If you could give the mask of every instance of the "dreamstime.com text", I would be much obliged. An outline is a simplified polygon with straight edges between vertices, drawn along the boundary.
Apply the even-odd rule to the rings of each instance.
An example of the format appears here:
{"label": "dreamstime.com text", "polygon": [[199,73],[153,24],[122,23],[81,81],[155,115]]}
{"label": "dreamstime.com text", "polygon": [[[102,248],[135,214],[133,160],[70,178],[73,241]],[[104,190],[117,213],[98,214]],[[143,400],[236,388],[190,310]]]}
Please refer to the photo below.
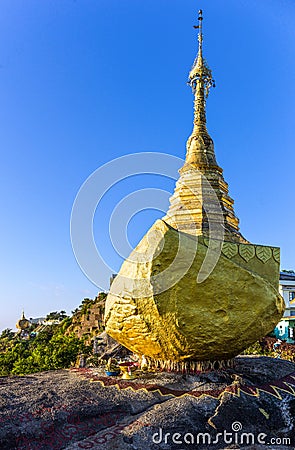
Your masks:
{"label": "dreamstime.com text", "polygon": [[153,434],[152,441],[155,445],[161,443],[168,444],[183,445],[185,444],[190,445],[201,444],[205,445],[222,444],[228,445],[232,444],[243,445],[278,445],[291,446],[291,439],[287,437],[268,437],[268,434],[262,433],[242,432],[242,424],[239,422],[233,422],[231,431],[226,430],[217,433],[213,436],[207,432],[193,433],[189,432],[183,433],[175,432],[177,433],[166,432],[160,427],[159,431]]}

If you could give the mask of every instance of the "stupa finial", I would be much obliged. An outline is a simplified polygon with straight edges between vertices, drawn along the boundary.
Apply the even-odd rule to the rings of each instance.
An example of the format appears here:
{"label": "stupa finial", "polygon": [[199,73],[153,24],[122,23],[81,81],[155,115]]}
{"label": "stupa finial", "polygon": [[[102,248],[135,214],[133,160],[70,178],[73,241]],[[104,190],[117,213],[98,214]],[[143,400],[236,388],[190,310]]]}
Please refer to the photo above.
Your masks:
{"label": "stupa finial", "polygon": [[[210,68],[203,56],[203,15],[202,10],[199,10],[198,23],[194,28],[199,30],[198,35],[198,54],[190,71],[188,83],[192,88],[194,96],[194,126],[193,131],[187,142],[186,163],[197,167],[201,169],[204,167],[214,167],[218,170],[221,171],[216,161],[213,141],[208,133],[206,125],[206,99],[208,96],[210,88],[215,85]],[[183,169],[187,169],[186,164]]]}
{"label": "stupa finial", "polygon": [[199,29],[198,38],[199,46],[199,50],[198,54],[202,57],[202,47],[203,41],[202,26],[203,16],[203,12],[200,8],[198,15],[198,20],[199,24],[198,26],[194,26],[195,29]]}
{"label": "stupa finial", "polygon": [[207,63],[203,57],[203,30],[202,26],[203,18],[203,14],[202,10],[199,10],[198,21],[198,25],[193,27],[199,30],[198,35],[198,54],[196,58],[191,71],[189,75],[189,79],[188,83],[192,88],[193,92],[195,96],[195,116],[194,121],[195,125],[199,128],[199,131],[206,131],[206,99],[208,96],[210,88],[215,86],[214,80],[212,76],[212,73]]}

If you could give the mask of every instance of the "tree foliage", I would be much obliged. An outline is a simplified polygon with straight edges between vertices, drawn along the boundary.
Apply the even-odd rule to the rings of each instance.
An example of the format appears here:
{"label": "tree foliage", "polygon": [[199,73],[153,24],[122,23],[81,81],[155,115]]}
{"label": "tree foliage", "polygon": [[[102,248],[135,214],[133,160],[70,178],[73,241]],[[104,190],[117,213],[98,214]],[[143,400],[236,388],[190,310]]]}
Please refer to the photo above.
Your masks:
{"label": "tree foliage", "polygon": [[68,368],[76,362],[78,355],[82,353],[88,355],[92,353],[92,345],[86,345],[87,334],[81,339],[71,332],[71,327],[73,320],[79,320],[83,314],[89,314],[92,307],[98,302],[104,303],[106,293],[101,292],[94,300],[87,298],[83,300],[81,305],[74,311],[72,317],[67,316],[66,311],[54,311],[47,314],[45,325],[32,324],[30,330],[26,336],[15,333],[10,329],[4,329],[0,335],[0,376],[13,375],[22,375],[41,371]]}
{"label": "tree foliage", "polygon": [[80,353],[90,354],[91,348],[86,346],[82,340],[73,335],[65,335],[65,330],[69,322],[68,317],[59,325],[46,327],[44,330],[37,334],[36,338],[24,339],[17,336],[7,341],[6,332],[3,338],[1,334],[0,340],[2,347],[0,351],[0,376],[13,374],[20,375],[48,370],[52,370],[70,367],[76,360]]}
{"label": "tree foliage", "polygon": [[68,317],[65,311],[61,310],[63,311],[54,311],[50,313],[46,316],[46,321],[61,321]]}

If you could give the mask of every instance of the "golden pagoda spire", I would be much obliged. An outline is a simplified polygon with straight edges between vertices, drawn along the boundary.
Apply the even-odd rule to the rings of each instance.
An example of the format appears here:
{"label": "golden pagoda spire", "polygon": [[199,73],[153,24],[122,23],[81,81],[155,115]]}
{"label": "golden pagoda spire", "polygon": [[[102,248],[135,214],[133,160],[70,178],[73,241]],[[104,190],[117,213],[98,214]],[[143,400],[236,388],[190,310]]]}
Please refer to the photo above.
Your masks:
{"label": "golden pagoda spire", "polygon": [[189,76],[189,80],[188,84],[192,87],[193,92],[195,95],[195,118],[194,122],[196,126],[198,126],[200,131],[206,131],[206,99],[209,93],[210,87],[215,86],[215,83],[212,77],[212,73],[206,62],[203,57],[203,43],[202,20],[203,22],[202,10],[199,10],[199,18],[198,16],[199,25],[193,28],[199,29],[198,38],[199,46],[198,50],[198,54],[191,71]]}
{"label": "golden pagoda spire", "polygon": [[209,235],[209,219],[206,211],[212,211],[217,205],[222,214],[210,215],[210,226],[223,227],[225,240],[241,242],[247,242],[239,232],[239,221],[234,212],[233,206],[234,200],[228,195],[228,186],[223,177],[223,170],[217,163],[214,150],[214,143],[207,130],[206,123],[206,101],[210,88],[215,86],[211,71],[203,55],[203,31],[202,27],[203,19],[202,10],[200,10],[198,17],[199,24],[193,28],[198,29],[198,54],[189,75],[189,82],[194,94],[194,125],[192,133],[187,142],[187,149],[184,167],[179,170],[180,176],[173,195],[170,199],[170,207],[164,220],[173,227],[190,234],[199,235]]}
{"label": "golden pagoda spire", "polygon": [[193,27],[199,30],[198,37],[198,54],[191,71],[189,75],[189,79],[188,83],[191,87],[195,96],[194,105],[194,128],[192,134],[188,140],[187,145],[187,149],[186,162],[195,165],[199,168],[201,166],[214,166],[218,168],[214,152],[214,147],[213,142],[207,131],[206,122],[206,102],[211,86],[215,87],[215,82],[212,76],[212,73],[206,61],[203,56],[203,32],[202,25],[203,19],[202,10],[199,10],[199,14],[198,19],[199,25]]}

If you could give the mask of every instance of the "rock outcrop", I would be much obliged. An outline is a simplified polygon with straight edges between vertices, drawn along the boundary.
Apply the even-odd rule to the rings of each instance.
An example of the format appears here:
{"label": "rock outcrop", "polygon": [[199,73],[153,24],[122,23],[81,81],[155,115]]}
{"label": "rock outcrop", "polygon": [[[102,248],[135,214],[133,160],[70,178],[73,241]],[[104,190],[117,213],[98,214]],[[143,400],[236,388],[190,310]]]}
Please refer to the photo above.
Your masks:
{"label": "rock outcrop", "polygon": [[90,342],[92,338],[99,335],[103,331],[104,327],[104,322],[105,304],[106,294],[102,292],[93,300],[89,299],[84,299],[80,308],[75,311],[72,318],[72,323],[68,328],[66,332],[68,334],[73,333],[80,338],[84,337]]}
{"label": "rock outcrop", "polygon": [[64,449],[131,450],[188,449],[195,448],[199,450],[238,449],[260,450],[291,449],[295,447],[295,363],[264,357],[237,357],[235,361],[235,368],[224,371],[203,373],[199,375],[185,375],[161,372],[147,373],[132,381],[125,381],[117,377],[106,377],[103,372],[93,369],[68,370],[47,372],[21,377],[0,377],[0,449],[5,450],[26,450],[30,449],[55,450]]}

